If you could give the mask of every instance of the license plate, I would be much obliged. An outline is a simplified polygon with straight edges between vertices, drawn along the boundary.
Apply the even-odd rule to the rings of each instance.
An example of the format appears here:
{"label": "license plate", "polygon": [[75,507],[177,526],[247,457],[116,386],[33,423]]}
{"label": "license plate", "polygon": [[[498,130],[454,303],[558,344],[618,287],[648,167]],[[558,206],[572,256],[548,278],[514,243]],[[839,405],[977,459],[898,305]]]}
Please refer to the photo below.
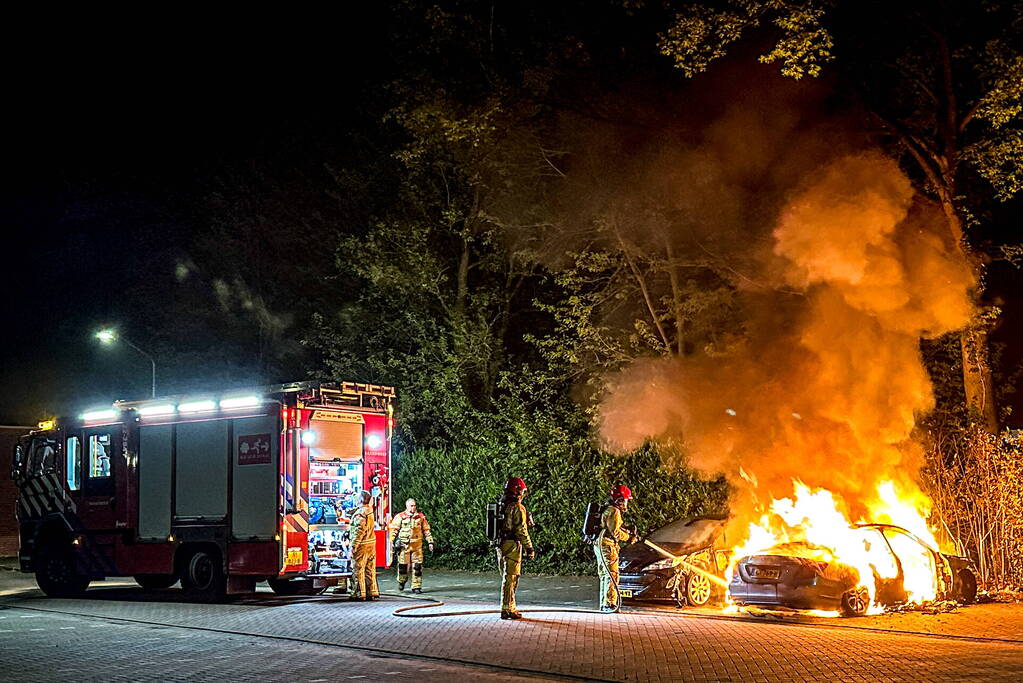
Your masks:
{"label": "license plate", "polygon": [[622,598],[632,598],[633,596],[633,591],[631,590],[621,590],[620,593]]}
{"label": "license plate", "polygon": [[747,566],[747,573],[751,578],[774,579],[778,579],[780,576],[780,570],[778,569],[767,568],[749,565],[751,566]]}
{"label": "license plate", "polygon": [[295,548],[288,548],[287,552],[286,563],[289,566],[301,565],[303,556],[301,547],[297,547]]}

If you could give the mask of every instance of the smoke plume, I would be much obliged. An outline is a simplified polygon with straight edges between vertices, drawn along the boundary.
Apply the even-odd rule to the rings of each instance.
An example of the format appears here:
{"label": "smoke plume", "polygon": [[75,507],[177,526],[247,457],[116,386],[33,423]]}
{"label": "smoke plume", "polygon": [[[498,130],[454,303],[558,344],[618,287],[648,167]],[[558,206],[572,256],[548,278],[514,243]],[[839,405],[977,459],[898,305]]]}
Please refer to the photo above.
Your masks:
{"label": "smoke plume", "polygon": [[916,420],[934,406],[933,392],[919,349],[920,338],[937,336],[963,327],[971,317],[972,272],[948,236],[940,212],[916,193],[899,167],[879,152],[844,153],[809,170],[772,212],[769,247],[758,254],[753,279],[771,285],[741,292],[748,320],[745,339],[724,354],[698,354],[640,360],[608,379],[608,389],[599,409],[599,433],[610,447],[629,451],[649,439],[675,445],[688,466],[710,477],[723,473],[738,491],[732,510],[760,508],[769,498],[790,495],[793,477],[812,487],[826,487],[842,498],[851,516],[859,516],[883,479],[915,492],[922,451],[912,437]]}

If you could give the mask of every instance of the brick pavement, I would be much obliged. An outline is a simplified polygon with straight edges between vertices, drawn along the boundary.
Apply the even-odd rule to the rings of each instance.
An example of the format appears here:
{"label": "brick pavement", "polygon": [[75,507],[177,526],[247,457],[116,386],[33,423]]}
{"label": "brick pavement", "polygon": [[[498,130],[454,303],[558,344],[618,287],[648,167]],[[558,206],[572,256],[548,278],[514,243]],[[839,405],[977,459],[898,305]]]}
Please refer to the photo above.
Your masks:
{"label": "brick pavement", "polygon": [[202,633],[171,627],[138,624],[11,608],[0,611],[0,679],[29,681],[130,681],[149,680],[172,681],[216,680],[245,681],[249,680],[324,683],[345,680],[384,681],[504,681],[528,678],[511,672],[439,662],[413,657],[397,657],[356,650],[211,632]]}
{"label": "brick pavement", "polygon": [[[1023,677],[1023,643],[981,642],[886,633],[857,629],[673,616],[639,613],[617,615],[538,613],[521,622],[502,622],[494,615],[475,614],[433,619],[405,619],[391,615],[393,609],[410,603],[395,597],[376,603],[350,603],[331,598],[280,599],[265,594],[219,606],[185,603],[175,590],[154,598],[134,589],[112,587],[91,590],[88,599],[51,601],[28,594],[4,597],[1,603],[13,607],[66,611],[101,618],[132,619],[151,624],[187,626],[253,635],[274,635],[310,643],[343,644],[475,663],[514,667],[555,675],[570,675],[609,680],[799,680],[825,678],[848,680],[1000,680]],[[455,608],[473,610],[493,607],[476,602],[451,601]]]}

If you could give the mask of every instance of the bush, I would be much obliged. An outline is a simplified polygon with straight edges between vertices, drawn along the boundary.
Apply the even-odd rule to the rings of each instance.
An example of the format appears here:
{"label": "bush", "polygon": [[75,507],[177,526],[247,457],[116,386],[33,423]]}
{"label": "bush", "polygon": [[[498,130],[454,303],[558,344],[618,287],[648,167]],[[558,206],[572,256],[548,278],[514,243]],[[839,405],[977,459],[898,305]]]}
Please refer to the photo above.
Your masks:
{"label": "bush", "polygon": [[642,534],[679,517],[723,512],[727,491],[724,481],[702,482],[686,472],[669,473],[661,468],[656,451],[650,447],[628,456],[615,456],[581,444],[555,443],[544,449],[500,451],[482,446],[441,449],[413,449],[396,456],[394,487],[396,506],[411,496],[430,520],[438,551],[431,564],[459,569],[496,570],[496,560],[485,534],[485,504],[498,498],[507,476],[521,476],[530,487],[525,503],[537,522],[532,534],[538,557],[527,565],[527,571],[543,573],[592,573],[594,560],[590,547],[580,541],[582,518],[588,502],[605,500],[612,483],[628,483],[636,495],[626,516],[627,522],[636,524]]}

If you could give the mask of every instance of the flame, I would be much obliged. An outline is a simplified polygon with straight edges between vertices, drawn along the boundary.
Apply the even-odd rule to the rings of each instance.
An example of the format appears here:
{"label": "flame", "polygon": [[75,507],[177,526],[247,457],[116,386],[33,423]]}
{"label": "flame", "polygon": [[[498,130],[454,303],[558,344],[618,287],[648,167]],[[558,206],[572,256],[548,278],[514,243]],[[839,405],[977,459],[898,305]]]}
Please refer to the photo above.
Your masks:
{"label": "flame", "polygon": [[[751,555],[782,555],[799,557],[835,571],[843,566],[852,569],[857,586],[865,588],[870,596],[870,614],[883,611],[883,595],[878,595],[878,587],[887,584],[898,594],[898,586],[904,588],[907,602],[919,602],[935,599],[937,592],[934,556],[910,537],[896,530],[856,525],[880,523],[901,527],[915,535],[932,549],[939,546],[926,522],[930,500],[915,487],[899,486],[887,479],[878,484],[875,497],[865,502],[871,518],[852,521],[843,509],[845,503],[828,489],[811,488],[798,479],[792,479],[793,496],[772,499],[768,510],[746,528],[746,540],[735,546],[726,577],[731,582],[738,560]],[[837,616],[837,612],[814,610],[818,616]],[[725,613],[735,612],[735,606],[728,605]],[[900,563],[903,579],[899,581]]]}

